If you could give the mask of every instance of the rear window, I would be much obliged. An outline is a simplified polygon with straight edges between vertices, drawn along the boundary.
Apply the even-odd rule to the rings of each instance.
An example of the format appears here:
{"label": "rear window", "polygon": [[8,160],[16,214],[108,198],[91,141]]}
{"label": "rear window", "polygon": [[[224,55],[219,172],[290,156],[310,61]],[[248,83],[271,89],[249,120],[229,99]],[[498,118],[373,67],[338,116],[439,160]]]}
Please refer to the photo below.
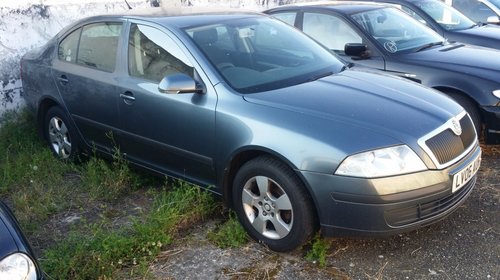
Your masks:
{"label": "rear window", "polygon": [[113,72],[115,68],[118,43],[120,36],[122,24],[118,23],[98,23],[92,24],[83,27],[81,35],[77,58],[77,64],[86,66],[109,72]]}
{"label": "rear window", "polygon": [[58,55],[59,59],[68,62],[76,62],[77,51],[79,38],[80,38],[81,28],[80,28],[70,33],[67,37],[62,40],[59,46],[58,51]]}
{"label": "rear window", "polygon": [[63,61],[77,64],[108,72],[113,72],[115,68],[118,44],[121,33],[122,23],[96,23],[87,25],[74,31],[64,38],[59,45],[58,52],[58,58]]}

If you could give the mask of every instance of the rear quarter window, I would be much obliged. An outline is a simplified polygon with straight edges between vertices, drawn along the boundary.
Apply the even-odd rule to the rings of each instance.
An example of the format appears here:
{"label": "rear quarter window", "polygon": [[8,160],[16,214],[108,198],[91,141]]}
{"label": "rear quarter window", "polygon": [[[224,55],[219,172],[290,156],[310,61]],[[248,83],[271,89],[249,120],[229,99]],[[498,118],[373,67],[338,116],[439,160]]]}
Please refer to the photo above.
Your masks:
{"label": "rear quarter window", "polygon": [[75,63],[76,61],[77,52],[79,37],[80,39],[81,28],[80,28],[75,31],[74,31],[64,38],[59,45],[58,52],[58,57],[59,59],[67,62],[71,62]]}

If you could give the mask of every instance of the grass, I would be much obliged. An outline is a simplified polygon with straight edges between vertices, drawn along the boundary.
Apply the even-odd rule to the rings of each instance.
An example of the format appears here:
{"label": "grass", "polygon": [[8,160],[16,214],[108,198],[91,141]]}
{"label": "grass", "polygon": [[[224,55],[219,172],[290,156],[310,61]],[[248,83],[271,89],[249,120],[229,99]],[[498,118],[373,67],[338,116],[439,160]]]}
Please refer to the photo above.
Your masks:
{"label": "grass", "polygon": [[326,263],[327,254],[330,248],[330,243],[326,240],[321,238],[320,234],[317,234],[312,241],[312,245],[311,249],[307,252],[306,257],[307,260],[317,262],[320,268],[321,267],[322,268],[326,267],[327,261]]}
{"label": "grass", "polygon": [[73,231],[68,239],[46,252],[42,265],[49,275],[56,275],[58,279],[100,279],[115,278],[125,268],[130,271],[129,276],[143,276],[148,272],[144,269],[158,254],[163,247],[172,243],[175,239],[176,233],[179,229],[201,220],[214,211],[216,205],[211,195],[207,192],[202,191],[197,187],[179,181],[176,187],[169,191],[165,188],[157,191],[153,209],[143,218],[135,220],[130,228],[125,227],[111,232],[105,222],[89,226],[87,234],[81,231]]}
{"label": "grass", "polygon": [[219,247],[224,249],[225,248],[233,248],[240,247],[248,242],[249,238],[246,232],[238,220],[235,213],[231,210],[229,213],[229,219],[214,230],[208,233],[209,240]]}
{"label": "grass", "polygon": [[73,186],[65,179],[65,175],[75,169],[75,165],[63,163],[54,158],[44,142],[37,137],[34,121],[28,113],[24,112],[19,114],[8,112],[0,129],[0,197],[11,201],[18,219],[25,230],[32,231],[52,214],[69,207],[67,196],[71,194]]}
{"label": "grass", "polygon": [[[127,271],[128,275],[147,274],[147,267],[163,247],[174,242],[178,231],[202,220],[221,204],[215,203],[211,194],[183,181],[171,181],[158,186],[159,181],[131,170],[126,160],[120,156],[120,151],[116,150],[111,162],[92,156],[78,164],[63,162],[54,157],[44,141],[38,137],[33,119],[30,114],[23,112],[5,114],[0,131],[0,198],[11,205],[21,225],[28,237],[34,234],[50,236],[49,241],[42,244],[40,261],[48,279],[95,279],[124,278],[119,275]],[[113,203],[123,203],[121,199],[139,189],[149,188],[147,196],[152,198],[151,207],[139,218],[131,219],[117,226],[111,221],[108,214],[119,215],[113,212],[126,206],[109,209]],[[51,220],[56,214],[97,212],[88,223],[85,217],[57,236],[52,236],[50,230]],[[31,241],[34,245],[40,246],[38,242]],[[55,228],[57,233],[62,228]]]}

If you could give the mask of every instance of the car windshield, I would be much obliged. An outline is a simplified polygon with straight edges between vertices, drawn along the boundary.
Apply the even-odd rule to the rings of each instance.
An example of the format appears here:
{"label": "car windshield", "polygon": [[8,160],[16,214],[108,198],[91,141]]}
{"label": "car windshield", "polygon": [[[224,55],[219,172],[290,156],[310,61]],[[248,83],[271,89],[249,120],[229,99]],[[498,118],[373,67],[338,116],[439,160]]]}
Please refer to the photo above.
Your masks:
{"label": "car windshield", "polygon": [[432,1],[416,1],[413,3],[420,8],[442,26],[445,30],[461,30],[468,29],[476,25],[474,22],[452,7],[451,7],[440,1],[430,0]]}
{"label": "car windshield", "polygon": [[295,29],[280,21],[265,17],[259,18],[252,17],[229,20],[219,24],[184,29],[195,43],[230,86],[240,93],[251,93],[276,89],[310,81],[339,72],[343,69],[345,63],[339,60],[335,55]]}
{"label": "car windshield", "polygon": [[389,53],[406,53],[421,50],[423,47],[437,44],[441,44],[445,42],[444,38],[439,35],[429,28],[414,19],[405,13],[394,8],[388,7],[357,13],[350,16]]}
{"label": "car windshield", "polygon": [[500,9],[500,0],[491,0],[488,2],[490,2],[495,6]]}

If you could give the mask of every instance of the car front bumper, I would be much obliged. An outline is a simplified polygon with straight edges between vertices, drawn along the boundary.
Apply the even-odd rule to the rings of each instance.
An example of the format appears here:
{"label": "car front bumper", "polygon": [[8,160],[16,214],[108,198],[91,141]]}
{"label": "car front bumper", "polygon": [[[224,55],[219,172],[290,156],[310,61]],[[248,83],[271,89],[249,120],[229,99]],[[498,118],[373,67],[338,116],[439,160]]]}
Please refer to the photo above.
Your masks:
{"label": "car front bumper", "polygon": [[430,224],[444,218],[458,208],[473,190],[476,180],[476,175],[467,183],[452,194],[452,184],[454,175],[472,163],[482,152],[477,144],[476,147],[460,161],[442,170],[429,170],[416,173],[384,178],[370,179],[348,177],[310,172],[301,172],[308,183],[316,204],[323,235],[388,235],[411,230]]}

